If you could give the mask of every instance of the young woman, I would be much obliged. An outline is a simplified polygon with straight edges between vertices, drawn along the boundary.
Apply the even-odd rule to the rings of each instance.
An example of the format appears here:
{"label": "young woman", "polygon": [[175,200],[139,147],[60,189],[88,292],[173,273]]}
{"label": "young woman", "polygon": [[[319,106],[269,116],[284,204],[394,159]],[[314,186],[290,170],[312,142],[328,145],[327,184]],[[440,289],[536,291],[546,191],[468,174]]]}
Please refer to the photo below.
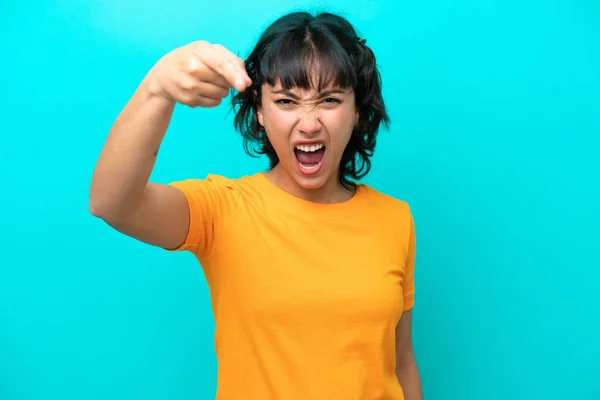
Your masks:
{"label": "young woman", "polygon": [[[198,41],[168,53],[151,69],[113,125],[96,167],[90,190],[90,211],[119,231],[150,244],[172,250],[189,250],[199,259],[209,285],[216,324],[215,341],[218,360],[218,399],[337,399],[398,399],[419,400],[423,396],[411,338],[411,312],[414,300],[415,231],[409,205],[356,182],[368,172],[379,126],[388,122],[374,55],[347,20],[332,14],[293,13],[276,20],[263,34],[245,62],[222,46]],[[233,87],[238,92],[233,98],[235,125],[245,138],[246,150],[268,155],[270,169],[234,180],[211,174],[206,179],[186,180],[166,185],[148,182],[158,151],[176,103],[204,107],[217,107]]]}

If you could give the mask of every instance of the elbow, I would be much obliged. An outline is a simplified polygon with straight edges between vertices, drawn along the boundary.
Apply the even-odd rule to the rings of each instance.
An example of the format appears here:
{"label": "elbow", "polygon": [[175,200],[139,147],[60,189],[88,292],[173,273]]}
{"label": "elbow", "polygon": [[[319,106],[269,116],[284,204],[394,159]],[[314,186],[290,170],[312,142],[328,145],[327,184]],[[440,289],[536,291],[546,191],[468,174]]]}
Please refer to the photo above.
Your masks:
{"label": "elbow", "polygon": [[101,218],[101,202],[99,201],[99,197],[96,190],[94,190],[93,184],[89,191],[88,201],[88,205],[89,211],[93,216]]}
{"label": "elbow", "polygon": [[107,206],[107,202],[106,200],[108,197],[99,187],[94,176],[90,185],[88,195],[88,209],[92,216],[97,217],[103,219],[106,212]]}
{"label": "elbow", "polygon": [[113,219],[115,215],[119,214],[119,209],[122,208],[120,199],[122,198],[118,190],[115,190],[114,185],[106,184],[107,179],[101,180],[94,177],[89,188],[88,197],[88,209],[92,216],[105,220],[105,221]]}
{"label": "elbow", "polygon": [[95,203],[90,200],[89,205],[89,211],[92,216],[103,219],[103,214],[101,211],[102,209],[98,207],[96,203]]}
{"label": "elbow", "polygon": [[89,211],[92,215],[105,221],[110,224],[118,224],[129,217],[134,212],[141,202],[141,198],[133,197],[118,187],[116,191],[113,187],[104,187],[92,184],[89,191],[88,205]]}
{"label": "elbow", "polygon": [[114,227],[122,224],[124,219],[125,214],[120,208],[110,204],[96,203],[90,200],[89,205],[89,211],[91,215],[102,220],[106,223]]}
{"label": "elbow", "polygon": [[111,194],[99,194],[92,191],[90,194],[88,204],[89,212],[94,216],[113,226],[122,224],[133,212],[137,208],[133,205],[137,202],[119,200],[118,197]]}
{"label": "elbow", "polygon": [[96,199],[90,196],[89,203],[88,202],[89,212],[90,212],[92,216],[102,219],[106,219],[108,214],[109,214],[109,207],[108,207],[104,204],[103,204]]}
{"label": "elbow", "polygon": [[93,216],[101,219],[107,222],[115,220],[121,212],[119,211],[120,207],[113,201],[108,200],[108,196],[101,196],[91,191],[89,198],[88,205],[89,211]]}

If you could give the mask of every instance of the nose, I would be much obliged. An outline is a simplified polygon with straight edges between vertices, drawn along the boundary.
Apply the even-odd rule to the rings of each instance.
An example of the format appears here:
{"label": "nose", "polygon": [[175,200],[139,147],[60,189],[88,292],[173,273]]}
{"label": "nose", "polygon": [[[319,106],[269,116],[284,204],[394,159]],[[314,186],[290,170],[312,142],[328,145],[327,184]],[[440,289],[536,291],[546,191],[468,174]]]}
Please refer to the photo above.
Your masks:
{"label": "nose", "polygon": [[299,119],[297,126],[298,130],[303,134],[308,136],[312,136],[317,133],[318,133],[321,128],[321,123],[319,119],[318,114],[315,109],[311,107],[310,109],[306,110],[302,110]]}

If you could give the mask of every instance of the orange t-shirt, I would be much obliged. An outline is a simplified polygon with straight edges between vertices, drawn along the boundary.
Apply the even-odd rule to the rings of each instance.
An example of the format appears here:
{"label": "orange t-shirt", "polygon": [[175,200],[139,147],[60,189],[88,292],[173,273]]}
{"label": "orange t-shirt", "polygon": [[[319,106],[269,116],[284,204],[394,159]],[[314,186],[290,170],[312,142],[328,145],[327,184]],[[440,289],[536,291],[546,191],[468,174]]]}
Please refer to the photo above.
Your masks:
{"label": "orange t-shirt", "polygon": [[317,204],[300,199],[278,188],[262,173],[232,180],[210,174],[206,180],[187,180],[171,184],[184,192],[190,206],[190,229],[185,243],[176,250],[188,250],[194,253],[202,266],[210,291],[215,322],[215,345],[218,362],[217,399],[226,400],[372,400],[377,399],[402,400],[403,394],[395,373],[395,329],[402,313],[413,306],[415,242],[413,220],[408,204],[382,194],[366,185],[361,185],[350,201],[334,204]]}

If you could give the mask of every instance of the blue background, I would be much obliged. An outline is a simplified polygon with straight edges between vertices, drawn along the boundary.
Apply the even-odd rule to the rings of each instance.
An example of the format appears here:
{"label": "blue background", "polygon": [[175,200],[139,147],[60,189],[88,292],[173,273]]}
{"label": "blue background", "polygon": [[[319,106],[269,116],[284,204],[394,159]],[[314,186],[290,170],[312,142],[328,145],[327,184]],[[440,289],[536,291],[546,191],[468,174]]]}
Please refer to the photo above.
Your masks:
{"label": "blue background", "polygon": [[[368,183],[411,204],[417,225],[418,243],[414,340],[427,400],[600,399],[600,244],[600,3],[594,0],[494,1],[193,1],[120,0],[66,1],[3,2],[0,6],[1,61],[0,66],[0,175],[3,184],[0,205],[0,400],[63,399],[208,399],[214,397],[216,373],[211,308],[203,274],[190,253],[171,254],[124,237],[88,213],[88,190],[93,167],[112,122],[151,66],[166,52],[200,38],[222,44],[241,56],[246,56],[263,28],[284,12],[300,9],[337,11],[349,18],[376,53],[384,82],[384,94],[394,125],[381,134]],[[151,179],[166,182],[214,173],[235,177],[265,168],[267,160],[246,158],[226,105],[212,110],[178,107]]]}

